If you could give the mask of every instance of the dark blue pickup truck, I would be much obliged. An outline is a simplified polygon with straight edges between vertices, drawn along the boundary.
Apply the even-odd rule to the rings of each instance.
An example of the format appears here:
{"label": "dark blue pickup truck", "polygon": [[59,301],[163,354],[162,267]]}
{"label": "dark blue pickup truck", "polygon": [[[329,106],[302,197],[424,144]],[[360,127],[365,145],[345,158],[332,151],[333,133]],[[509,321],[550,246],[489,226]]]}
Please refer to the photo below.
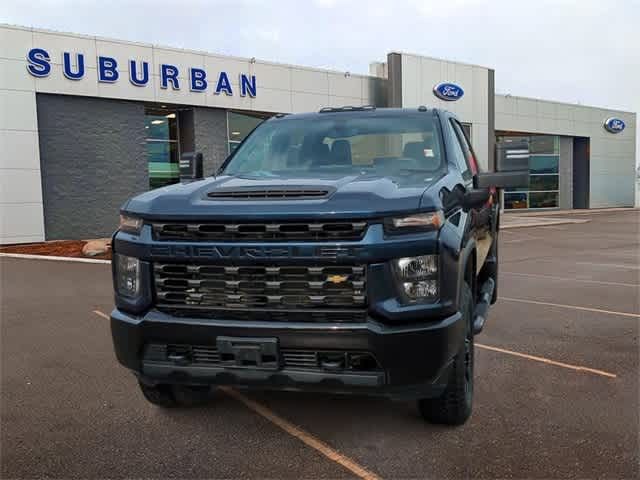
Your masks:
{"label": "dark blue pickup truck", "polygon": [[497,188],[527,184],[526,174],[519,172],[481,173],[464,129],[453,114],[435,109],[327,108],[312,114],[278,115],[262,123],[237,148],[214,175],[147,192],[128,201],[121,209],[121,224],[113,239],[113,274],[116,306],[110,320],[117,359],[137,375],[143,395],[152,403],[166,407],[198,403],[206,398],[213,385],[372,394],[416,400],[426,421],[461,425],[470,415],[472,409],[474,336],[482,330],[489,309],[497,296],[499,209]]}

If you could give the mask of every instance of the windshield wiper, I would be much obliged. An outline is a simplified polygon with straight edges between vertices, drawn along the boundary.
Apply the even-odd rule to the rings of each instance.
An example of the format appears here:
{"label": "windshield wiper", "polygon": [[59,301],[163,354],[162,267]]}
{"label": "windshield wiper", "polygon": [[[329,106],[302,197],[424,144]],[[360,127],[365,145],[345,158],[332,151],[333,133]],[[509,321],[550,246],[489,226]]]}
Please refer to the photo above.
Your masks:
{"label": "windshield wiper", "polygon": [[398,173],[403,174],[409,174],[422,173],[426,174],[433,175],[436,173],[434,171],[429,169],[409,168],[403,168],[398,170]]}

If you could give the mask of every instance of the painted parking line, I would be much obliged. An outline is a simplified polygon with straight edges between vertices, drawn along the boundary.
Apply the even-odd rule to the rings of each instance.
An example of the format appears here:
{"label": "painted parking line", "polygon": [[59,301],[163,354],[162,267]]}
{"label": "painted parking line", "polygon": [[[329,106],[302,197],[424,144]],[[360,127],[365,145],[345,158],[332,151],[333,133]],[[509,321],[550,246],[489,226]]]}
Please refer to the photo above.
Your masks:
{"label": "painted parking line", "polygon": [[583,265],[587,265],[618,269],[623,269],[640,270],[640,266],[637,265],[621,264],[604,263],[590,262],[579,261],[575,264]]}
{"label": "painted parking line", "polygon": [[514,356],[534,361],[582,372],[603,376],[610,378],[617,378],[616,374],[588,367],[580,366],[557,361],[542,357],[535,356],[514,351],[478,343],[475,343],[475,346],[482,349],[489,350]]}
{"label": "painted parking line", "polygon": [[360,478],[367,480],[380,480],[379,476],[362,466],[352,459],[334,449],[327,444],[301,428],[294,425],[265,406],[252,400],[236,390],[230,387],[218,387],[226,394],[242,403],[251,410],[269,421],[290,435],[296,438],[326,457],[347,469]]}
{"label": "painted parking line", "polygon": [[546,306],[592,312],[596,313],[600,313],[610,315],[622,316],[634,318],[640,318],[640,314],[636,313],[623,312],[606,310],[594,308],[577,306],[573,305],[558,304],[554,303],[537,301],[533,300],[521,299],[506,297],[499,297],[501,300],[531,304],[541,305]]}
{"label": "painted parking line", "polygon": [[617,282],[602,281],[583,279],[567,277],[563,277],[540,274],[536,274],[515,272],[508,272],[500,271],[500,275],[507,275],[527,277],[561,281],[584,283],[615,286],[628,287],[636,289],[640,289],[640,284],[625,283]]}
{"label": "painted parking line", "polygon": [[8,258],[25,259],[35,260],[52,261],[67,262],[78,263],[101,264],[111,264],[110,260],[75,257],[70,257],[50,256],[30,254],[6,253],[0,253],[0,257]]}
{"label": "painted parking line", "polygon": [[111,318],[108,315],[98,310],[93,310],[93,313],[105,319],[109,320]]}

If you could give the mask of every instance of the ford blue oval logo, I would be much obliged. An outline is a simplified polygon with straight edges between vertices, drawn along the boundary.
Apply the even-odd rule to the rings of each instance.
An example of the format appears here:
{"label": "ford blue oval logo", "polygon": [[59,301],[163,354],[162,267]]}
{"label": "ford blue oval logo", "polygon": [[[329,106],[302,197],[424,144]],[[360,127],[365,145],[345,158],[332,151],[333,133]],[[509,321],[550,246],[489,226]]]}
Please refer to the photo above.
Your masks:
{"label": "ford blue oval logo", "polygon": [[614,134],[622,132],[626,126],[625,122],[618,118],[612,117],[605,120],[604,124],[604,128],[611,133],[615,133]]}
{"label": "ford blue oval logo", "polygon": [[455,84],[451,83],[440,83],[434,86],[433,91],[435,96],[445,101],[454,101],[458,100],[463,97],[464,91],[461,87]]}

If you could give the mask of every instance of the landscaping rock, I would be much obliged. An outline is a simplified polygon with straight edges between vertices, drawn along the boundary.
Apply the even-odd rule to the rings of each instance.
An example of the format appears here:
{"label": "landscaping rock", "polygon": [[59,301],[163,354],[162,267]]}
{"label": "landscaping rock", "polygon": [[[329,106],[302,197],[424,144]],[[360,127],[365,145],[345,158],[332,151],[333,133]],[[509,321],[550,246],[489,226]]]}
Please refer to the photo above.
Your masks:
{"label": "landscaping rock", "polygon": [[82,250],[82,254],[90,257],[99,255],[104,254],[109,252],[111,248],[111,239],[107,238],[103,239],[89,240],[83,247]]}

